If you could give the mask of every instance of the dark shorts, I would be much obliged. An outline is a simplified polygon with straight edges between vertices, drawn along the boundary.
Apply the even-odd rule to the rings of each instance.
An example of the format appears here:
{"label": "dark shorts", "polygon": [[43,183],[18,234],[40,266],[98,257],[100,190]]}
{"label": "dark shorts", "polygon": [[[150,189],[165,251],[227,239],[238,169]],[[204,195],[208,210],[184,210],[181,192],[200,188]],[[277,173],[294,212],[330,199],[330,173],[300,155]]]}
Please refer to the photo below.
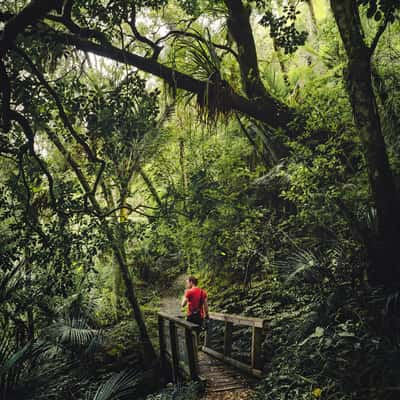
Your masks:
{"label": "dark shorts", "polygon": [[202,328],[203,324],[203,320],[199,314],[194,314],[196,315],[190,315],[187,317],[187,321],[195,324],[199,326],[199,331]]}

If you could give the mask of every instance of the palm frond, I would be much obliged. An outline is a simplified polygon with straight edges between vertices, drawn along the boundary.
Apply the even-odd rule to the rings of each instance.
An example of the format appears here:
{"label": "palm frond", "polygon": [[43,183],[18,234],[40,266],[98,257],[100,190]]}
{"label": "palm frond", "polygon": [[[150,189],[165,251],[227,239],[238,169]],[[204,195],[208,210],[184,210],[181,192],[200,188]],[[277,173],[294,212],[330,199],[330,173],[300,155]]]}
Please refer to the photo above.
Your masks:
{"label": "palm frond", "polygon": [[0,276],[0,304],[1,304],[10,298],[10,297],[15,290],[16,285],[17,287],[18,281],[18,273],[20,266],[20,264],[19,264],[9,271],[5,272],[4,275]]}
{"label": "palm frond", "polygon": [[[203,40],[198,40],[191,37],[183,36],[178,36],[175,41],[176,43],[176,50],[185,54],[185,69],[189,71],[195,77],[201,80],[209,80],[212,75],[219,72],[221,67],[221,61],[211,40],[209,32],[207,30],[207,38]],[[203,37],[200,33],[196,31],[192,31],[196,36]]]}
{"label": "palm frond", "polygon": [[86,348],[89,352],[93,351],[96,345],[102,341],[103,334],[101,330],[91,328],[86,318],[79,316],[67,316],[49,328],[49,332],[52,337],[55,338],[58,343],[64,346],[71,346],[75,348]]}
{"label": "palm frond", "polygon": [[[99,386],[92,400],[117,400],[121,399],[126,398],[135,394],[141,375],[136,371],[126,370],[115,374],[112,376],[105,382]],[[89,399],[90,395],[86,397]]]}
{"label": "palm frond", "polygon": [[286,280],[288,283],[292,282],[297,279],[299,279],[316,282],[320,280],[321,274],[321,266],[322,262],[312,251],[308,250],[296,250],[293,254],[288,256],[285,260],[277,261],[273,264],[281,271],[282,274],[286,276]]}
{"label": "palm frond", "polygon": [[[276,98],[282,99],[286,98],[290,94],[290,89],[285,82],[282,72],[276,70],[273,65],[269,65],[263,72],[263,76],[262,77],[265,84],[269,92],[273,94]],[[293,87],[297,84],[294,81],[292,85]]]}
{"label": "palm frond", "polygon": [[[215,122],[219,115],[231,112],[230,99],[230,91],[232,90],[227,82],[223,78],[221,68],[221,58],[218,54],[217,49],[211,39],[211,34],[207,28],[204,34],[192,29],[189,36],[176,36],[174,40],[174,52],[182,54],[183,61],[185,70],[194,77],[206,83],[204,91],[197,95],[197,105],[199,106],[200,116],[205,122]],[[187,102],[192,100],[194,94],[186,94]]]}
{"label": "palm frond", "polygon": [[175,112],[175,106],[176,106],[175,102],[171,104],[167,104],[163,112],[159,117],[157,121],[157,128],[159,128],[159,129],[170,119],[171,119]]}
{"label": "palm frond", "polygon": [[12,398],[11,395],[17,387],[21,386],[21,382],[25,377],[29,375],[29,372],[40,356],[47,351],[50,345],[43,342],[39,342],[31,341],[27,343],[22,347],[18,349],[15,349],[15,343],[8,331],[3,331],[3,334],[0,339],[0,399]]}

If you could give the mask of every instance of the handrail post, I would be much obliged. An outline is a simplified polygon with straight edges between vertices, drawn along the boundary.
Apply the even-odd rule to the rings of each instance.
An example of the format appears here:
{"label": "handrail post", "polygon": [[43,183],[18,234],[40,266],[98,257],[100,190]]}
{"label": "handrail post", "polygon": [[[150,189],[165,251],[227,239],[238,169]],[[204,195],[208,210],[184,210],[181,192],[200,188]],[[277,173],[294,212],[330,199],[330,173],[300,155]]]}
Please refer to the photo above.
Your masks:
{"label": "handrail post", "polygon": [[173,383],[177,383],[179,379],[179,366],[178,351],[177,334],[176,329],[175,322],[170,320],[169,323],[170,339],[171,343],[172,363],[172,373]]}
{"label": "handrail post", "polygon": [[224,335],[224,343],[223,352],[224,356],[230,356],[232,351],[232,341],[233,323],[231,322],[227,322],[226,320],[225,324]]}
{"label": "handrail post", "polygon": [[207,324],[205,333],[204,342],[204,347],[211,348],[211,338],[212,326],[212,322],[210,319]]}
{"label": "handrail post", "polygon": [[195,380],[198,378],[197,363],[197,341],[193,334],[192,330],[188,329],[190,328],[185,328],[185,335],[186,347],[188,356],[189,368],[190,376],[191,380]]}
{"label": "handrail post", "polygon": [[262,345],[262,328],[257,327],[253,327],[252,329],[251,360],[251,364],[252,368],[257,369],[261,369],[262,367],[261,347]]}
{"label": "handrail post", "polygon": [[160,355],[160,362],[161,372],[162,376],[165,376],[166,372],[166,361],[165,357],[166,345],[164,331],[164,321],[162,317],[163,316],[158,315],[158,331],[159,335]]}

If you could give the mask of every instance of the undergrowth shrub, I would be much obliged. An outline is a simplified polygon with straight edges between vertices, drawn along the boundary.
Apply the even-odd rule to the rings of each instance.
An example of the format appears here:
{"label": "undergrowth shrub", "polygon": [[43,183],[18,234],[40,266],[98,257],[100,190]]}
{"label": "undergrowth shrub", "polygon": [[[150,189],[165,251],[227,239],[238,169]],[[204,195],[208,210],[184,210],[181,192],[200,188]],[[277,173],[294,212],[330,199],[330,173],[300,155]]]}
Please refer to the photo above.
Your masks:
{"label": "undergrowth shrub", "polygon": [[201,388],[199,384],[195,382],[191,382],[191,383],[183,385],[179,385],[168,387],[159,393],[155,394],[148,395],[145,400],[197,400],[201,398]]}
{"label": "undergrowth shrub", "polygon": [[388,295],[371,290],[355,291],[348,287],[341,287],[333,305],[329,303],[330,296],[325,300],[317,297],[299,296],[299,302],[278,313],[269,326],[264,348],[266,357],[269,361],[266,367],[267,376],[259,388],[258,399],[312,399],[317,398],[337,400],[366,400],[379,399],[390,400],[398,398],[398,387],[400,368],[400,351],[398,330],[388,332],[388,325],[392,329],[398,318],[385,312]]}

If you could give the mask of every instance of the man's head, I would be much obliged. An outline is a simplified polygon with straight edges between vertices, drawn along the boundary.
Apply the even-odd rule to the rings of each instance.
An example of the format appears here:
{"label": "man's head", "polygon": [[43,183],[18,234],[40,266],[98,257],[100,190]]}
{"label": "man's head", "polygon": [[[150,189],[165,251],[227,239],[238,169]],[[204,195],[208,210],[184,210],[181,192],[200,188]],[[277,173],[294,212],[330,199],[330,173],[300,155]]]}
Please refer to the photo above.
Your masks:
{"label": "man's head", "polygon": [[196,277],[192,276],[189,276],[186,283],[187,283],[187,286],[189,289],[193,287],[197,286],[198,281]]}

